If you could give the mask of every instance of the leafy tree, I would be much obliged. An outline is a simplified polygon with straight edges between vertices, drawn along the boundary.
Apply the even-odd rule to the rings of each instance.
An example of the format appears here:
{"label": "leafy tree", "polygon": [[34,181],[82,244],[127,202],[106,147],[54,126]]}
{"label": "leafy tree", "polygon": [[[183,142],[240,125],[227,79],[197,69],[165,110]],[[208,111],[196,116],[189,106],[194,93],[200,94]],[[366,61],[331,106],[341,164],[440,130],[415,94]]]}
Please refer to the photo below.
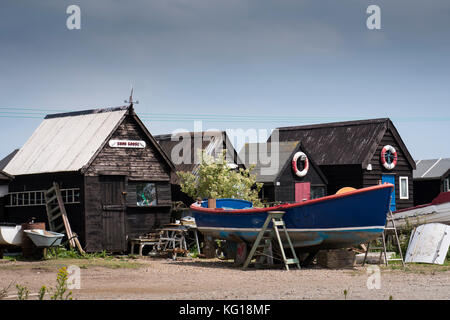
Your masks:
{"label": "leafy tree", "polygon": [[193,198],[199,197],[204,198],[236,198],[251,201],[255,207],[262,206],[258,194],[264,184],[256,182],[256,175],[251,175],[254,166],[247,169],[238,168],[239,170],[233,169],[228,166],[225,159],[226,155],[226,149],[222,154],[216,158],[212,156],[208,155],[204,152],[199,153],[201,162],[198,169],[197,177],[190,172],[179,172],[181,191]]}

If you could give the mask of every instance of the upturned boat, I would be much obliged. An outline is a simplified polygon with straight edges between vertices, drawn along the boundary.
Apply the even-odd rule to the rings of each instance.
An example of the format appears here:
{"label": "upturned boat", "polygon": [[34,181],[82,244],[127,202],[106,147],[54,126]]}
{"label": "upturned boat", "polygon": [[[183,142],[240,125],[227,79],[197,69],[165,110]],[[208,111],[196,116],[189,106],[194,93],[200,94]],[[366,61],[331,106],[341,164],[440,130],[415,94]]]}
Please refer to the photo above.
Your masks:
{"label": "upturned boat", "polygon": [[385,227],[387,214],[389,209],[391,192],[394,186],[390,184],[383,184],[319,198],[302,202],[263,208],[248,208],[252,204],[241,200],[236,201],[237,208],[233,208],[233,199],[225,199],[228,201],[217,201],[216,208],[208,208],[193,205],[190,207],[194,216],[198,230],[205,235],[211,236],[216,239],[221,239],[233,242],[245,242],[249,244],[254,242],[267,216],[268,211],[285,211],[283,219],[294,247],[303,249],[310,252],[325,249],[348,248],[377,238],[383,231]]}
{"label": "upturned boat", "polygon": [[20,225],[18,225],[11,223],[0,223],[0,246],[20,246],[22,242],[23,231]]}
{"label": "upturned boat", "polygon": [[450,225],[450,192],[444,192],[446,193],[441,193],[430,203],[416,206],[400,210],[394,212],[393,216],[395,221],[396,227],[402,229],[415,227],[427,223],[440,223]]}

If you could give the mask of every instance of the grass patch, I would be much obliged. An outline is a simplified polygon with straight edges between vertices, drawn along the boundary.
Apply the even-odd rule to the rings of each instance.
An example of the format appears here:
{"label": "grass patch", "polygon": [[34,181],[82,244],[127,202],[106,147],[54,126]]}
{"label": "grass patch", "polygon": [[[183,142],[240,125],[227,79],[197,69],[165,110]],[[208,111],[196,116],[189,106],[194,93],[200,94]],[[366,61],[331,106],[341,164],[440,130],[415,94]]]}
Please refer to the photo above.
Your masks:
{"label": "grass patch", "polygon": [[110,254],[105,251],[104,251],[97,253],[86,253],[82,254],[80,253],[76,250],[72,248],[68,250],[64,248],[56,247],[58,248],[51,248],[47,250],[47,253],[45,259],[92,259],[99,258],[108,259],[112,259],[115,257]]}
{"label": "grass patch", "polygon": [[420,263],[407,263],[404,268],[400,262],[391,262],[388,266],[382,265],[380,266],[382,270],[394,270],[403,271],[408,273],[433,275],[439,272],[445,272],[450,271],[450,264],[447,259],[443,265],[430,264]]}
{"label": "grass patch", "polygon": [[113,269],[137,269],[146,265],[135,256],[119,256],[107,255],[103,253],[91,254],[82,256],[77,253],[75,254],[67,249],[67,252],[59,252],[57,255],[53,254],[49,257],[48,255],[44,260],[32,261],[27,261],[19,256],[14,259],[8,259],[11,263],[0,264],[0,270],[27,270],[47,272],[53,272],[56,268],[60,268],[65,266],[74,265],[78,266],[81,269],[86,269],[94,267],[97,267]]}

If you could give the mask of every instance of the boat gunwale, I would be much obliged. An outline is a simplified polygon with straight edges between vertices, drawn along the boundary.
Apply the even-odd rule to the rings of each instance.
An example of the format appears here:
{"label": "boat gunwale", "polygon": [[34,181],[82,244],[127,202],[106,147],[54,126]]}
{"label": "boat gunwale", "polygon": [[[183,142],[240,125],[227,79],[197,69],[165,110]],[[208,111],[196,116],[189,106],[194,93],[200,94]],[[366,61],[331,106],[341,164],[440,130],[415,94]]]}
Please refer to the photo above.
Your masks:
{"label": "boat gunwale", "polygon": [[190,208],[192,210],[204,213],[212,213],[216,214],[229,213],[234,213],[251,214],[272,211],[288,209],[292,208],[297,207],[305,206],[330,200],[342,198],[351,196],[375,190],[389,188],[394,188],[394,185],[389,183],[385,183],[383,184],[359,189],[340,194],[336,194],[323,197],[319,198],[296,203],[288,204],[281,204],[276,206],[264,208],[238,209],[207,208],[196,206],[191,205]]}

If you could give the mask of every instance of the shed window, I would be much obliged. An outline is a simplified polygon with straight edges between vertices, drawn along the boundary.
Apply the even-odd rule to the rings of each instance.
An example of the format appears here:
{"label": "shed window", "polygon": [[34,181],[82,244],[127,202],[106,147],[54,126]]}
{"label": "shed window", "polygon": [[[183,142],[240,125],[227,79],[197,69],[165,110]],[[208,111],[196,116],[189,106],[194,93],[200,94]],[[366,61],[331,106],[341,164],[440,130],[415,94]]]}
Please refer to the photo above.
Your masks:
{"label": "shed window", "polygon": [[137,206],[153,206],[157,205],[157,199],[156,184],[154,183],[137,183],[136,186]]}
{"label": "shed window", "polygon": [[[45,194],[46,190],[37,190],[35,191],[11,192],[7,194],[7,202],[6,207],[34,206],[45,205]],[[80,203],[80,188],[72,188],[70,189],[61,189],[61,194],[64,204],[76,204]],[[53,203],[57,203],[57,200],[53,200]]]}
{"label": "shed window", "polygon": [[446,178],[443,183],[443,192],[449,192],[450,190],[450,178]]}
{"label": "shed window", "polygon": [[323,186],[311,186],[311,197],[309,198],[313,199],[320,198],[326,196],[325,187]]}
{"label": "shed window", "polygon": [[399,179],[399,183],[400,187],[399,189],[400,195],[400,199],[409,199],[408,181],[408,177],[401,177]]}

